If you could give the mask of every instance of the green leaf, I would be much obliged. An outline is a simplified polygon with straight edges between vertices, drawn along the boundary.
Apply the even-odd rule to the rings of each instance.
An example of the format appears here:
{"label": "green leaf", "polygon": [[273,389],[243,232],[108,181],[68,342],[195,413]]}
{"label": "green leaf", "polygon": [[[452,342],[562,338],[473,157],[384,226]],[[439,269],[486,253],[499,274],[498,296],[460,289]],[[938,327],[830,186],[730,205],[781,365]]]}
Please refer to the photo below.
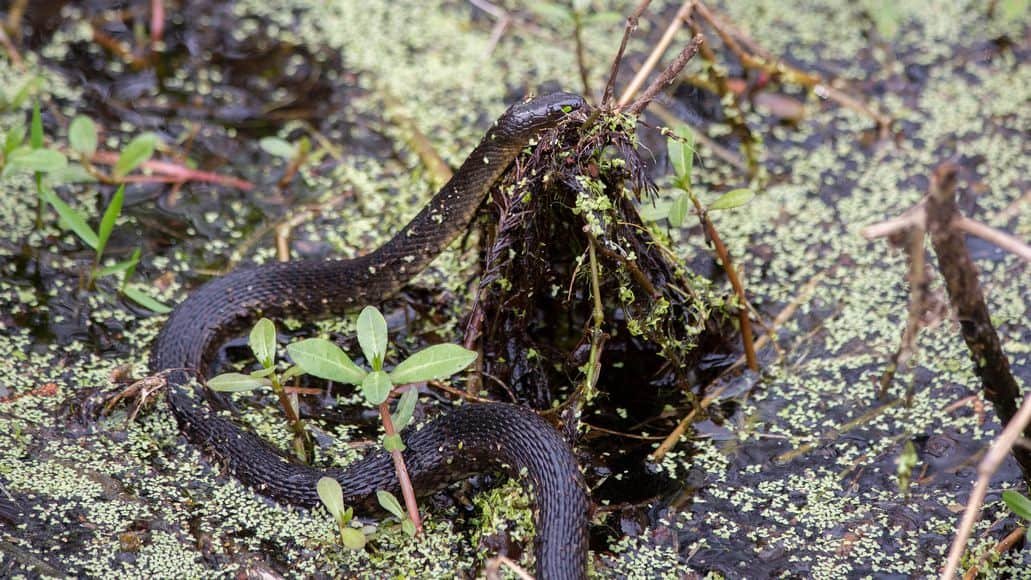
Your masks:
{"label": "green leaf", "polygon": [[397,451],[400,452],[405,450],[405,446],[401,437],[398,433],[393,435],[384,436],[383,445],[384,449],[389,452],[393,452]]}
{"label": "green leaf", "polygon": [[96,127],[91,118],[82,115],[74,117],[69,127],[69,143],[73,149],[87,157],[91,156],[95,153],[98,143],[98,139]]}
{"label": "green leaf", "polygon": [[46,183],[51,187],[70,184],[81,183],[93,183],[97,181],[97,178],[91,174],[82,165],[74,164],[62,168],[56,169],[47,173],[44,178]]}
{"label": "green leaf", "polygon": [[673,166],[675,174],[683,189],[690,186],[693,168],[694,148],[694,139],[693,132],[687,125],[681,125],[674,133],[681,138],[668,137],[667,146],[668,155]]}
{"label": "green leaf", "polygon": [[348,523],[341,520],[346,510],[343,499],[342,488],[336,479],[329,477],[321,477],[317,483],[317,492],[321,501],[331,515],[342,525]]}
{"label": "green leaf", "polygon": [[117,189],[106,209],[99,225],[97,233],[98,241],[96,249],[96,253],[98,257],[102,255],[109,237],[113,230],[115,223],[121,212],[124,199],[124,191],[125,187],[123,183]]}
{"label": "green leaf", "polygon": [[1002,499],[1013,513],[1027,521],[1031,521],[1031,499],[1024,495],[1013,490],[1007,490],[1002,493]]}
{"label": "green leaf", "polygon": [[283,158],[287,160],[292,160],[296,155],[298,151],[297,147],[285,140],[277,137],[264,137],[259,142],[260,147],[267,153],[274,156]]}
{"label": "green leaf", "polygon": [[43,145],[43,130],[41,117],[40,104],[38,100],[33,103],[33,109],[30,127],[30,144],[33,149],[40,149]]}
{"label": "green leaf", "polygon": [[669,209],[668,219],[671,226],[675,228],[681,227],[688,213],[690,203],[688,194],[684,192],[674,199]]}
{"label": "green leaf", "polygon": [[117,178],[123,177],[142,164],[151,158],[157,145],[158,139],[157,135],[148,132],[139,135],[132,139],[123,149],[114,167],[113,175]]}
{"label": "green leaf", "polygon": [[[107,276],[121,272],[127,272],[137,264],[139,259],[139,250],[138,248],[131,258],[100,269],[95,273],[97,278]],[[125,277],[128,278],[128,273]]]}
{"label": "green leaf", "polygon": [[9,128],[5,135],[4,144],[4,155],[7,156],[24,142],[26,131],[25,125],[19,125]]}
{"label": "green leaf", "polygon": [[715,211],[731,209],[744,205],[754,198],[754,192],[746,188],[740,188],[726,192],[708,206],[708,211]]}
{"label": "green leaf", "polygon": [[401,396],[396,408],[395,412],[392,416],[392,423],[397,431],[403,430],[411,421],[418,398],[418,390],[414,387],[409,387]]}
{"label": "green leaf", "polygon": [[280,378],[282,382],[284,382],[294,377],[299,376],[305,374],[305,372],[300,366],[294,365],[289,367],[281,373]]}
{"label": "green leaf", "polygon": [[267,318],[262,317],[255,325],[252,329],[249,336],[249,345],[257,360],[264,367],[269,368],[273,366],[276,353],[276,329],[274,323]]}
{"label": "green leaf", "polygon": [[207,386],[213,390],[221,392],[244,392],[271,385],[271,381],[266,378],[251,377],[251,375],[233,372],[218,375],[207,380]]}
{"label": "green leaf", "polygon": [[442,344],[429,347],[416,353],[398,365],[390,374],[391,381],[397,385],[448,377],[464,369],[476,359],[478,353],[466,349],[456,344]]}
{"label": "green leaf", "polygon": [[399,519],[403,521],[406,517],[405,513],[400,503],[392,493],[384,490],[377,490],[376,494],[380,505],[386,510]]}
{"label": "green leaf", "polygon": [[66,226],[76,234],[81,240],[95,250],[99,243],[97,235],[87,223],[85,217],[80,213],[66,204],[51,189],[45,188],[40,192],[43,197],[57,212],[59,216]]}
{"label": "green leaf", "polygon": [[411,538],[415,537],[417,531],[414,522],[410,519],[406,517],[402,520],[401,525],[403,532]]}
{"label": "green leaf", "polygon": [[362,530],[350,527],[343,527],[340,531],[341,540],[345,547],[352,550],[361,550],[365,547],[367,539]]}
{"label": "green leaf", "polygon": [[639,206],[638,211],[642,219],[649,221],[655,221],[668,218],[673,201],[669,200],[663,200],[661,201],[643,203]]}
{"label": "green leaf", "polygon": [[387,400],[393,385],[387,373],[380,371],[374,371],[367,374],[362,382],[361,388],[366,399],[373,405],[378,405]]}
{"label": "green leaf", "polygon": [[68,164],[67,158],[59,151],[51,149],[34,149],[19,147],[12,151],[8,157],[5,169],[9,171],[22,171],[48,173],[65,169]]}
{"label": "green leaf", "polygon": [[139,261],[141,254],[141,249],[137,246],[129,260],[131,263],[130,267],[126,269],[122,284],[123,292],[128,282],[135,272],[135,269]]}
{"label": "green leaf", "polygon": [[312,338],[289,344],[287,350],[293,362],[307,373],[319,378],[360,386],[367,373],[353,363],[349,357],[336,345],[329,340],[317,338]]}
{"label": "green leaf", "polygon": [[260,370],[252,371],[248,376],[257,377],[266,377],[270,376],[275,373],[275,366],[270,366],[268,367],[264,367]]}
{"label": "green leaf", "polygon": [[144,291],[132,286],[124,285],[121,292],[127,297],[141,306],[159,314],[171,312],[171,308],[150,296]]}
{"label": "green leaf", "polygon": [[357,338],[365,356],[374,370],[382,370],[382,365],[385,355],[387,340],[387,324],[379,310],[372,306],[367,306],[361,312],[357,321]]}

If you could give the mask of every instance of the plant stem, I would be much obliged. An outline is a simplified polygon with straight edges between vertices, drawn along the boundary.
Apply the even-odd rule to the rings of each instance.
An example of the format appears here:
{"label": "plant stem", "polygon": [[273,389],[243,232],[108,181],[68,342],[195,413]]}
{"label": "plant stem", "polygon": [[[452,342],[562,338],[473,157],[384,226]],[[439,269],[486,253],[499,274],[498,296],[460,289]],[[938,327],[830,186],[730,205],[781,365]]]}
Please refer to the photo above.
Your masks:
{"label": "plant stem", "polygon": [[[423,530],[413,487],[401,451],[390,451],[394,463],[408,515],[415,526],[417,536],[421,534]],[[379,410],[381,418],[387,437],[397,435],[391,418],[388,399],[379,405]]]}
{"label": "plant stem", "polygon": [[744,352],[749,369],[755,372],[759,370],[753,339],[749,310],[749,305],[743,285],[738,275],[728,250],[722,240],[704,208],[694,194],[688,190],[687,192],[697,212],[700,221],[707,235],[712,242],[718,257],[721,261],[728,279],[740,303],[739,310],[739,323]]}

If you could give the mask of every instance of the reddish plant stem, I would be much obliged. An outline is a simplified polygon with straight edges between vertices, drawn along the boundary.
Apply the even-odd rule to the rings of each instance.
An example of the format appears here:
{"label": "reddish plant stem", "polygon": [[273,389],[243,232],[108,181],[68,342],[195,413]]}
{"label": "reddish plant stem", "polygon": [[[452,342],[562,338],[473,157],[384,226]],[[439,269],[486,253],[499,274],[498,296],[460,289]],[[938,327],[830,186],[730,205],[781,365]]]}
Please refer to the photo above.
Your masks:
{"label": "reddish plant stem", "polygon": [[753,336],[749,314],[749,307],[743,284],[738,276],[729,252],[701,204],[694,195],[688,195],[694,205],[707,236],[712,240],[716,252],[723,265],[724,270],[732,287],[740,302],[740,308],[738,313],[743,346],[747,364],[750,370],[757,372],[759,368],[755,352]]}
{"label": "reddish plant stem", "polygon": [[[415,526],[417,535],[422,533],[423,529],[414,491],[401,451],[390,451],[394,463],[408,515]],[[381,418],[387,437],[391,437],[397,434],[393,424],[390,412],[389,399],[378,406]]]}

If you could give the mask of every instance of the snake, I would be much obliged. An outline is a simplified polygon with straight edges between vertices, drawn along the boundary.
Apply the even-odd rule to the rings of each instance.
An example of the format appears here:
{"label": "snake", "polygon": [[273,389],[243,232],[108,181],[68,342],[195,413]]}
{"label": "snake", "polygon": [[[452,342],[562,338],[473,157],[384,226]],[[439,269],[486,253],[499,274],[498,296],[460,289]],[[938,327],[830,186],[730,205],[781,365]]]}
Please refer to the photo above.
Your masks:
{"label": "snake", "polygon": [[[386,300],[393,295],[467,229],[484,199],[519,155],[534,139],[587,108],[582,96],[556,92],[512,105],[497,119],[447,183],[427,203],[402,229],[377,249],[353,259],[317,259],[270,263],[237,270],[203,284],[175,307],[160,330],[152,349],[150,371],[165,378],[167,403],[186,437],[220,461],[239,481],[277,502],[308,509],[318,505],[317,481],[324,476],[339,481],[346,504],[374,508],[377,489],[396,492],[401,488],[390,454],[377,450],[343,468],[322,468],[299,463],[262,438],[216,411],[195,380],[209,375],[220,343],[242,331],[260,317],[325,317]],[[419,494],[430,492],[470,475],[499,470],[526,482],[534,507],[536,572],[539,578],[574,579],[587,577],[589,499],[574,451],[561,434],[533,410],[506,402],[460,404],[418,428],[408,427],[401,433],[405,444],[403,455],[413,485]]]}

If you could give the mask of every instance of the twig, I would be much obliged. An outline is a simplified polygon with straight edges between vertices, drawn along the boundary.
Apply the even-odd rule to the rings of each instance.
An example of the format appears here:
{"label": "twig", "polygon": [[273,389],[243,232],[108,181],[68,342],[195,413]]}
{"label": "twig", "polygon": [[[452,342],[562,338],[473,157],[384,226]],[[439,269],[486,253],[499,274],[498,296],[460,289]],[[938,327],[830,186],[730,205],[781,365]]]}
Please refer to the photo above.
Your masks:
{"label": "twig", "polygon": [[412,148],[436,185],[441,186],[452,177],[452,170],[438,153],[425,134],[421,132],[411,118],[401,113],[401,104],[393,95],[380,91],[391,122],[400,127],[407,136],[408,145]]}
{"label": "twig", "polygon": [[682,28],[685,21],[689,18],[695,4],[697,0],[685,0],[656,45],[643,64],[624,91],[617,103],[618,108],[625,107],[639,90],[666,50],[671,43],[676,33]]}
{"label": "twig", "polygon": [[1017,256],[1023,260],[1031,262],[1031,247],[1013,236],[973,219],[963,216],[957,216],[952,222],[952,226],[972,235],[979,237]]}
{"label": "twig", "polygon": [[1031,421],[1031,396],[1025,398],[1017,413],[1007,425],[978,466],[978,478],[972,491],[948,556],[946,566],[940,577],[943,580],[953,580],[958,572],[959,565],[969,537],[977,520],[992,477],[1023,431]]}
{"label": "twig", "polygon": [[28,4],[28,0],[13,0],[8,10],[6,24],[5,22],[6,31],[13,34],[20,29],[21,21]]}
{"label": "twig", "polygon": [[641,96],[625,110],[630,114],[639,115],[664,87],[672,83],[691,59],[698,52],[704,41],[704,35],[696,34],[691,41],[678,55],[674,60],[660,75],[652,84],[647,87]]}
{"label": "twig", "polygon": [[[909,275],[910,297],[907,320],[897,349],[879,381],[879,398],[885,401],[889,387],[899,367],[907,368],[916,348],[916,339],[921,327],[922,316],[925,310],[928,285],[925,263],[925,250],[924,243],[925,231],[922,225],[915,225],[907,230],[906,251],[909,258]],[[907,391],[907,406],[911,404],[914,390],[912,381]]]}
{"label": "twig", "polygon": [[975,563],[969,567],[963,576],[963,580],[976,580],[980,567],[986,563],[990,557],[997,557],[1014,548],[1024,537],[1027,531],[1027,527],[1021,526],[1015,529],[1000,541],[990,550],[981,555]]}
{"label": "twig", "polygon": [[491,558],[486,562],[485,573],[487,580],[501,580],[500,569],[501,565],[505,565],[521,580],[534,580],[533,576],[516,563],[507,557],[502,555],[498,555]]}
{"label": "twig", "polygon": [[[981,381],[985,398],[991,401],[1002,424],[1008,426],[1016,413],[1021,392],[1009,368],[1009,361],[1001,348],[999,338],[992,323],[979,282],[976,268],[967,250],[963,235],[951,226],[958,214],[955,198],[955,184],[958,167],[951,163],[944,163],[934,170],[931,177],[930,193],[926,202],[927,225],[953,310],[960,323],[960,332],[971,354],[975,372]],[[1031,482],[1031,451],[1014,447],[1013,453],[1027,482]],[[1024,430],[1024,436],[1031,438],[1031,427]]]}
{"label": "twig", "polygon": [[[825,273],[821,272],[813,276],[800,288],[798,293],[792,301],[782,309],[765,329],[765,333],[754,342],[754,348],[757,352],[773,339],[777,330],[787,322],[794,315],[798,308],[812,297],[818,285],[825,277]],[[747,359],[743,354],[729,367],[722,374],[727,374],[746,364]]]}
{"label": "twig", "polygon": [[[976,220],[960,215],[955,215],[951,223],[952,227],[985,240],[1009,252],[1026,261],[1031,261],[1031,247],[1013,236]],[[898,234],[910,228],[917,227],[923,228],[926,221],[926,198],[898,217],[893,218],[864,227],[859,233],[868,239],[873,239]]]}
{"label": "twig", "polygon": [[165,18],[164,0],[151,0],[151,21],[150,23],[151,51],[157,51],[163,39]]}
{"label": "twig", "polygon": [[655,450],[649,455],[649,459],[654,462],[660,461],[679,441],[692,421],[697,412],[697,407],[691,410],[666,437]]}
{"label": "twig", "polygon": [[649,111],[654,114],[666,124],[672,127],[681,124],[685,124],[692,128],[695,142],[710,150],[715,156],[747,174],[749,170],[747,163],[737,154],[721,145],[706,135],[703,127],[696,127],[679,118],[672,112],[660,103],[653,102],[650,106]]}
{"label": "twig", "polygon": [[18,50],[4,29],[0,26],[0,43],[4,46],[9,58],[16,69],[20,71],[24,70],[24,62]]}
{"label": "twig", "polygon": [[714,225],[696,196],[688,194],[695,208],[699,219],[708,237],[712,242],[717,255],[721,262],[728,279],[740,303],[738,315],[744,353],[748,368],[756,373],[759,369],[753,339],[749,310],[749,304],[744,287],[739,277],[729,252]]}
{"label": "twig", "polygon": [[[423,532],[423,528],[413,487],[401,451],[394,450],[390,452],[398,478],[409,517],[415,526],[417,536]],[[396,435],[390,412],[389,399],[379,405],[379,410],[384,429],[387,437],[392,437]]]}
{"label": "twig", "polygon": [[588,68],[586,62],[585,50],[582,35],[583,37],[582,15],[575,10],[573,15],[574,21],[574,39],[578,69],[583,89],[583,95],[589,99],[591,98],[591,92],[589,80]]}
{"label": "twig", "polygon": [[650,4],[650,0],[641,0],[632,14],[627,18],[623,36],[619,48],[611,66],[608,80],[603,95],[601,104],[604,109],[610,107],[614,94],[614,89],[618,74],[630,35],[637,29],[640,17]]}

